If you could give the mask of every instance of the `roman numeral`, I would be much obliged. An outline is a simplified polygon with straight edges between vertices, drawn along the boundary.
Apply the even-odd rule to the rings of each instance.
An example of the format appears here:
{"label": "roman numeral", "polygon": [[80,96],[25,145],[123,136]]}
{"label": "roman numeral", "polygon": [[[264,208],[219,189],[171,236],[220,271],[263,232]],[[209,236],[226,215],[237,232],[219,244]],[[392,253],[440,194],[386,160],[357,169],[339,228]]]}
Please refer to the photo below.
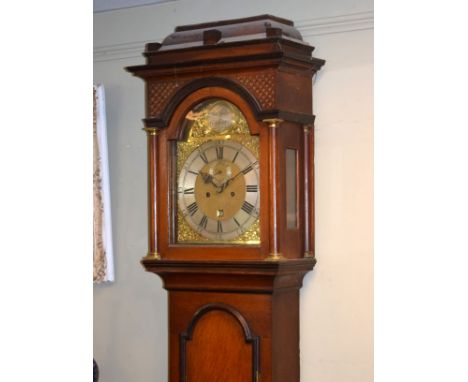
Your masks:
{"label": "roman numeral", "polygon": [[208,162],[208,160],[206,156],[205,152],[200,152],[199,155],[202,160],[207,164]]}
{"label": "roman numeral", "polygon": [[241,208],[241,209],[248,214],[251,215],[252,211],[254,210],[254,206],[248,202],[246,201],[245,200]]}
{"label": "roman numeral", "polygon": [[193,187],[191,188],[184,189],[183,193],[186,194],[194,194],[194,189]]}
{"label": "roman numeral", "polygon": [[247,185],[246,188],[246,192],[258,192],[258,185]]}
{"label": "roman numeral", "polygon": [[253,162],[255,163],[252,163],[241,171],[245,176],[248,172],[252,171],[255,166],[256,166],[257,162]]}
{"label": "roman numeral", "polygon": [[223,229],[221,221],[217,221],[217,233],[222,233],[223,231]]}
{"label": "roman numeral", "polygon": [[204,215],[200,221],[198,225],[199,225],[200,229],[206,229],[207,224],[208,220],[208,219],[206,215]]}
{"label": "roman numeral", "polygon": [[233,219],[239,228],[240,226],[241,228],[241,225],[235,217],[233,217]]}
{"label": "roman numeral", "polygon": [[192,216],[197,212],[198,208],[198,206],[196,202],[191,203],[187,208],[188,212]]}
{"label": "roman numeral", "polygon": [[216,151],[217,159],[223,159],[223,148],[224,150],[223,146],[216,146]]}
{"label": "roman numeral", "polygon": [[236,160],[240,151],[240,150],[236,152],[234,157],[232,161],[234,163]]}
{"label": "roman numeral", "polygon": [[188,172],[197,176],[199,175],[199,173],[191,170],[188,170]]}

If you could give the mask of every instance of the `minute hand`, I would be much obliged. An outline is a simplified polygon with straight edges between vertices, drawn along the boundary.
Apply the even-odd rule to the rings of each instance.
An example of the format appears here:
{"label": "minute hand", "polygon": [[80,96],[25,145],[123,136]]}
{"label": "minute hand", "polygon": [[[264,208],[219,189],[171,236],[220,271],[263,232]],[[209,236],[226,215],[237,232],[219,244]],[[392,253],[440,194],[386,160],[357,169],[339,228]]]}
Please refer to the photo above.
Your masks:
{"label": "minute hand", "polygon": [[241,174],[245,174],[251,170],[252,169],[252,165],[249,165],[244,169],[240,171],[234,176],[225,181],[220,187],[218,191],[218,193],[222,193],[234,179],[235,179]]}

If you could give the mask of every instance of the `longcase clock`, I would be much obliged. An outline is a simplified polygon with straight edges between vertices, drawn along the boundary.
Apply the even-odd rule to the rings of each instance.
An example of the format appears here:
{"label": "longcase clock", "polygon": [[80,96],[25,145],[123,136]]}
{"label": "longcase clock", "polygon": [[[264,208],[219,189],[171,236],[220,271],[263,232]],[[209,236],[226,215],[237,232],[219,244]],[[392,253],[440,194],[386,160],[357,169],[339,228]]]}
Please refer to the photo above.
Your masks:
{"label": "longcase clock", "polygon": [[325,61],[312,57],[313,47],[304,42],[291,21],[268,15],[178,27],[161,43],[146,44],[146,64],[126,69],[144,80],[146,85],[146,117],[144,122],[148,145],[148,254],[141,260],[145,269],[161,276],[169,297],[169,382],[299,382],[299,291],[304,275],[314,267],[314,148],[312,101],[312,77]]}

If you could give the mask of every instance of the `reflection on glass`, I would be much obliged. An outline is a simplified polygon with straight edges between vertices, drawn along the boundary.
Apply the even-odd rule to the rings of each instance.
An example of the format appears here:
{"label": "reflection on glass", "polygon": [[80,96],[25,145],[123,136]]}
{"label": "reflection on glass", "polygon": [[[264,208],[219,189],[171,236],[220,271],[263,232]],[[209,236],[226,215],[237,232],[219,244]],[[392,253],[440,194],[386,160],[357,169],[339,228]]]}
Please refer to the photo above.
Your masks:
{"label": "reflection on glass", "polygon": [[297,228],[298,220],[297,215],[297,150],[291,149],[286,149],[286,211],[287,229],[293,229]]}

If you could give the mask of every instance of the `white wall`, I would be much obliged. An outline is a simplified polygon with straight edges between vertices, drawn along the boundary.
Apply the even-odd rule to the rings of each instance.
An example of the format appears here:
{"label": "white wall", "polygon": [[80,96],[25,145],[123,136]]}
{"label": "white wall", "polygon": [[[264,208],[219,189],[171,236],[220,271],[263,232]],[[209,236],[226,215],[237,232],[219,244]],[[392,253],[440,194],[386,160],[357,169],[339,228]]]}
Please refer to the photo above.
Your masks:
{"label": "white wall", "polygon": [[293,20],[307,41],[316,47],[314,55],[327,61],[314,83],[314,111],[316,115],[316,248],[318,263],[314,271],[305,278],[301,296],[301,382],[370,382],[373,378],[373,278],[372,274],[373,228],[373,4],[371,0],[305,0],[275,1],[182,0],[162,4],[94,14],[94,81],[105,84],[108,113],[108,129],[116,275],[116,283],[94,287],[94,355],[101,367],[101,382],[167,382],[167,317],[166,294],[158,277],[144,272],[138,261],[146,252],[146,139],[140,119],[144,117],[143,82],[124,71],[122,67],[145,62],[140,54],[146,41],[159,41],[179,25],[268,13]]}

